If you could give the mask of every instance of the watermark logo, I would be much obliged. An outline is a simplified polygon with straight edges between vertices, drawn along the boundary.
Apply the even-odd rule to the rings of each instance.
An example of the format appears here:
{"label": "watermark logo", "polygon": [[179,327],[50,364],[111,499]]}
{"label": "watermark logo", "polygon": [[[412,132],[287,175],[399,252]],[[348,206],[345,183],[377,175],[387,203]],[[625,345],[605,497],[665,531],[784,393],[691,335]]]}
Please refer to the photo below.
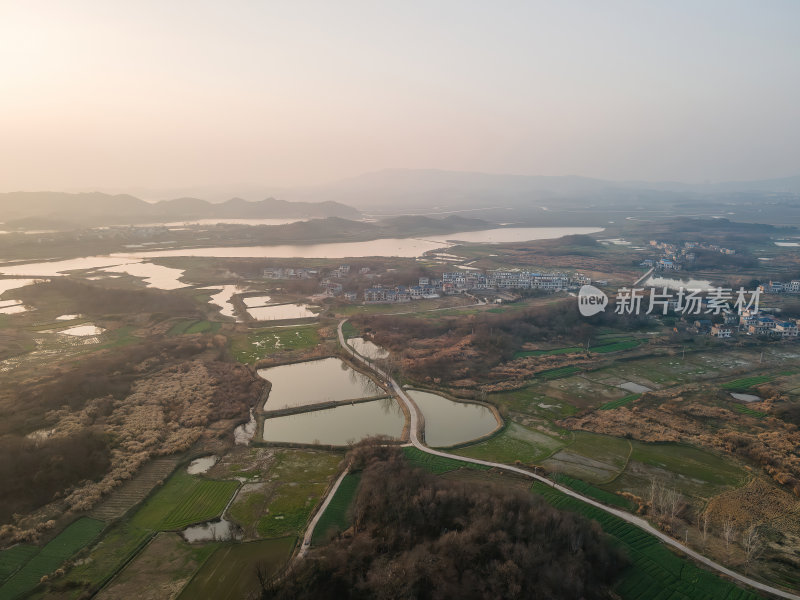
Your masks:
{"label": "watermark logo", "polygon": [[600,312],[604,311],[608,303],[608,297],[603,291],[592,285],[583,285],[580,289],[578,295],[578,301],[580,314],[586,317],[592,316]]}
{"label": "watermark logo", "polygon": [[[622,315],[658,314],[667,315],[669,311],[684,315],[708,315],[733,314],[754,319],[759,312],[760,289],[748,292],[743,287],[735,291],[729,288],[712,288],[705,290],[680,288],[674,293],[667,288],[630,288],[624,287],[617,290],[614,303],[614,313]],[[579,310],[582,316],[590,317],[605,310],[610,298],[601,290],[591,285],[585,285],[580,288],[578,295]]]}

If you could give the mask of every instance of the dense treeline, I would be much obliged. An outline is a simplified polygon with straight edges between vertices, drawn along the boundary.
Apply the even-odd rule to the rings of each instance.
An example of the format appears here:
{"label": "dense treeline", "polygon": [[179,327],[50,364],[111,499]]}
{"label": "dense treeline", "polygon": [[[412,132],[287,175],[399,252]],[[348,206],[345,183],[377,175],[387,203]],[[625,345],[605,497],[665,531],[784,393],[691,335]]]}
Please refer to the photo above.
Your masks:
{"label": "dense treeline", "polygon": [[622,554],[603,539],[599,526],[572,513],[560,512],[526,491],[446,480],[409,466],[398,449],[384,449],[365,468],[353,510],[354,528],[352,536],[340,538],[312,555],[290,574],[264,590],[264,599],[420,599],[609,598],[609,587],[626,562]]}
{"label": "dense treeline", "polygon": [[197,308],[191,298],[177,293],[153,289],[144,289],[134,290],[104,287],[64,278],[54,278],[53,280],[22,288],[15,293],[27,304],[37,306],[56,306],[64,313],[77,313],[93,316],[116,314],[162,313],[171,315],[192,314],[197,313]]}
{"label": "dense treeline", "polygon": [[[574,297],[546,305],[497,313],[484,312],[466,318],[446,317],[436,320],[403,315],[364,315],[353,317],[353,322],[361,329],[372,333],[376,342],[400,355],[414,358],[407,367],[412,375],[420,377],[433,376],[445,378],[466,369],[475,376],[479,376],[498,364],[511,360],[516,352],[527,342],[560,341],[571,344],[581,344],[593,338],[599,328],[614,328],[620,330],[634,330],[646,324],[646,317],[629,315],[619,316],[610,308],[588,319],[580,315]],[[435,349],[423,357],[415,350],[421,348]]]}
{"label": "dense treeline", "polygon": [[80,481],[97,479],[105,473],[110,463],[110,449],[106,437],[96,430],[88,430],[83,434],[37,441],[13,436],[0,437],[0,455],[4,458],[0,463],[0,481],[4,482],[0,488],[0,523],[7,523],[15,513],[23,514],[53,500],[54,496]]}

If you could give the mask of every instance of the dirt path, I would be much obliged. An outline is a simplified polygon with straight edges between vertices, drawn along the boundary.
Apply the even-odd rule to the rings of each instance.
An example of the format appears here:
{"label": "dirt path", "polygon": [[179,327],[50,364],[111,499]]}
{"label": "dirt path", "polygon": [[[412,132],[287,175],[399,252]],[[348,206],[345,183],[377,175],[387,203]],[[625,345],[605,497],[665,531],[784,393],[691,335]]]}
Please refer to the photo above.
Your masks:
{"label": "dirt path", "polygon": [[370,367],[388,383],[393,391],[408,408],[411,416],[409,433],[411,442],[416,448],[429,454],[504,470],[522,475],[542,482],[565,494],[601,509],[638,527],[665,543],[679,550],[704,565],[754,589],[790,600],[800,600],[800,596],[762,583],[740,574],[702,555],[653,527],[644,519],[621,510],[610,507],[558,484],[544,477],[514,466],[456,455],[432,449],[421,443],[418,436],[419,418],[416,406],[392,377],[377,367],[363,359],[346,344],[341,327],[347,319],[343,319],[338,326],[338,337],[341,345],[357,359]]}
{"label": "dirt path", "polygon": [[298,559],[303,558],[310,548],[313,534],[318,522],[326,510],[342,481],[349,471],[349,466],[343,470],[335,483],[330,489],[321,506],[314,516],[307,529],[300,549],[296,557]]}

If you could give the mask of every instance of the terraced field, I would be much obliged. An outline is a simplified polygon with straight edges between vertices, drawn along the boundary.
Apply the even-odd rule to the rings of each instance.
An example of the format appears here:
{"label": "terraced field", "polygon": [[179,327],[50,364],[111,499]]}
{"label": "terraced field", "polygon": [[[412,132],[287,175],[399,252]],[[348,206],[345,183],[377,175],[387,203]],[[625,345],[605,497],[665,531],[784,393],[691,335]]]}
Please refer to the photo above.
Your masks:
{"label": "terraced field", "polygon": [[91,511],[90,516],[97,519],[108,521],[122,516],[147,496],[159,482],[165,481],[174,470],[178,463],[178,458],[174,457],[155,458],[144,466],[136,476],[116,490],[100,504]]}
{"label": "terraced field", "polygon": [[28,594],[39,584],[42,577],[51,573],[62,566],[65,561],[95,540],[105,526],[103,522],[86,517],[82,517],[71,524],[52,540],[26,561],[0,588],[0,600],[11,600]]}
{"label": "terraced field", "polygon": [[463,462],[459,460],[436,456],[423,452],[412,446],[407,446],[402,449],[406,459],[415,467],[423,468],[436,474],[445,473],[456,469],[463,468],[482,470],[489,470],[486,466]]}

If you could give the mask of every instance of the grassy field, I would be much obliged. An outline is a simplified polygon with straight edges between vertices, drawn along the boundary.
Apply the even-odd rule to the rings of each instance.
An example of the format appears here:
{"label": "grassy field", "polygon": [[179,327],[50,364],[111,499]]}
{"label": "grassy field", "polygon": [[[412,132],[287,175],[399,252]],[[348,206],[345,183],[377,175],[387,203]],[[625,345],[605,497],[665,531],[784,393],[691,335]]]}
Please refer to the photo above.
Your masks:
{"label": "grassy field", "polygon": [[569,445],[555,454],[544,462],[544,466],[554,472],[562,474],[594,484],[600,484],[610,480],[621,473],[624,469],[631,451],[630,442],[622,438],[580,431],[573,432],[574,439]]}
{"label": "grassy field", "polygon": [[361,473],[348,473],[344,478],[325,511],[318,521],[312,537],[312,545],[319,545],[326,542],[332,536],[347,529],[352,523],[348,512],[355,498],[361,478]]}
{"label": "grassy field", "polygon": [[154,532],[131,525],[129,521],[124,520],[106,532],[102,539],[91,551],[87,559],[69,570],[63,579],[56,582],[59,587],[70,591],[65,593],[65,597],[80,598],[88,589],[95,590],[107,581],[150,540]]}
{"label": "grassy field", "polygon": [[517,423],[512,422],[500,433],[485,441],[453,450],[454,454],[490,461],[508,463],[513,463],[517,460],[527,463],[531,463],[541,460],[563,445],[562,441],[557,438],[527,428]]}
{"label": "grassy field", "polygon": [[407,446],[402,449],[406,459],[412,466],[425,469],[435,474],[445,473],[456,469],[463,468],[482,470],[488,470],[486,466],[474,464],[444,457],[440,457],[423,452],[412,446]]}
{"label": "grassy field", "polygon": [[628,404],[634,401],[639,398],[642,394],[631,394],[619,399],[608,402],[600,406],[598,410],[612,410]]}
{"label": "grassy field", "polygon": [[192,576],[211,554],[218,548],[220,544],[188,544],[177,533],[161,532],[96,596],[97,600],[112,600],[120,598],[172,598],[189,581]]}
{"label": "grassy field", "polygon": [[546,501],[559,509],[573,511],[598,522],[606,533],[625,549],[631,564],[622,575],[614,590],[625,600],[688,600],[696,598],[711,600],[757,600],[759,597],[678,556],[652,536],[632,525],[597,508],[561,493],[544,484],[537,482],[532,485],[532,490],[544,497]]}
{"label": "grassy field", "polygon": [[180,320],[172,326],[172,327],[166,335],[173,336],[184,334],[209,333],[216,333],[221,327],[221,322],[203,320],[199,321],[191,320]]}
{"label": "grassy field", "polygon": [[71,524],[30,558],[27,562],[0,587],[0,598],[4,600],[16,598],[26,595],[30,592],[39,584],[42,577],[51,573],[62,566],[65,561],[96,539],[105,526],[103,522],[86,517],[82,517]]}
{"label": "grassy field", "polygon": [[267,513],[259,519],[257,529],[260,536],[265,538],[276,537],[288,534],[298,534],[304,529],[313,509],[327,488],[327,483],[323,482],[301,483],[293,485],[281,485],[271,499],[267,508]]}
{"label": "grassy field", "polygon": [[287,561],[296,542],[296,537],[286,537],[277,539],[263,540],[239,544],[230,544],[221,547],[206,561],[180,594],[179,600],[194,600],[200,598],[212,598],[216,600],[239,600],[257,595],[261,591],[256,570],[260,569],[268,576],[275,574]]}
{"label": "grassy field", "polygon": [[356,337],[360,337],[361,333],[359,329],[355,326],[348,320],[343,324],[342,328],[342,332],[345,339]]}
{"label": "grassy field", "polygon": [[231,350],[235,359],[242,363],[249,364],[269,355],[288,350],[299,350],[316,346],[319,342],[319,337],[316,326],[310,325],[292,327],[257,329],[244,334],[239,334],[231,338]]}
{"label": "grassy field", "polygon": [[498,406],[503,406],[511,411],[529,414],[541,417],[548,420],[563,418],[574,414],[577,408],[565,401],[556,399],[546,394],[541,384],[536,383],[519,389],[490,394],[488,400]]}
{"label": "grassy field", "polygon": [[276,453],[275,461],[270,470],[269,479],[274,484],[255,492],[246,494],[241,503],[234,503],[235,510],[232,514],[246,531],[252,531],[260,537],[268,538],[289,535],[298,535],[304,530],[310,515],[328,486],[339,470],[342,457],[340,453],[303,450],[283,450]]}
{"label": "grassy field", "polygon": [[180,469],[167,480],[163,487],[147,500],[134,516],[131,521],[134,526],[147,530],[177,529],[190,524],[214,518],[220,514],[238,486],[238,481],[214,481],[188,475],[184,469]]}
{"label": "grassy field", "polygon": [[735,463],[708,451],[689,446],[677,444],[649,444],[632,440],[632,451],[631,458],[623,474],[607,488],[612,491],[627,491],[641,496],[645,496],[653,478],[661,481],[685,495],[700,498],[708,498],[730,488],[742,485],[747,480],[747,472]]}

